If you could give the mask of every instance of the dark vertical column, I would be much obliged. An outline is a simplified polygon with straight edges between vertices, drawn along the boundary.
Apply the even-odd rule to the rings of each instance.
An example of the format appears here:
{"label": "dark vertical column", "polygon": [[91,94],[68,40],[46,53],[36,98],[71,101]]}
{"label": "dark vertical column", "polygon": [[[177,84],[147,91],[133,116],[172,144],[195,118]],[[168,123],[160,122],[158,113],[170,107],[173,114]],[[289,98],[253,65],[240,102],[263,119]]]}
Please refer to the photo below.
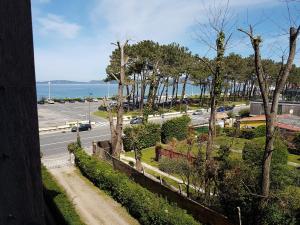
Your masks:
{"label": "dark vertical column", "polygon": [[0,0],[0,225],[23,225],[44,224],[42,187],[40,169],[40,159],[36,97],[33,47],[32,26],[30,0]]}

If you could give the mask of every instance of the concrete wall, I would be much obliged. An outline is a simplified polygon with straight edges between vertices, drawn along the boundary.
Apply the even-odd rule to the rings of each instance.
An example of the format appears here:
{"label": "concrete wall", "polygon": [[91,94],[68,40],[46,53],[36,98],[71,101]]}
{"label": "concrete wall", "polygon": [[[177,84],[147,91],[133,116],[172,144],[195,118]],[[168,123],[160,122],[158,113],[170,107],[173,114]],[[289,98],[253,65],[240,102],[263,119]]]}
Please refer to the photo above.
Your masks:
{"label": "concrete wall", "polygon": [[[291,109],[294,112],[291,114],[298,116],[300,116],[300,103],[296,103],[280,102],[278,107],[278,114],[290,114]],[[258,101],[256,102],[250,102],[250,114],[253,115],[259,115],[264,114],[263,105],[263,103]]]}
{"label": "concrete wall", "polygon": [[125,163],[115,158],[112,158],[112,161],[114,168],[128,175],[137,183],[151,191],[166,198],[171,202],[175,202],[178,206],[184,209],[200,222],[205,224],[216,225],[232,225],[228,218],[221,214],[198,203],[185,197],[179,193],[170,189],[156,181],[140,173],[132,167]]}

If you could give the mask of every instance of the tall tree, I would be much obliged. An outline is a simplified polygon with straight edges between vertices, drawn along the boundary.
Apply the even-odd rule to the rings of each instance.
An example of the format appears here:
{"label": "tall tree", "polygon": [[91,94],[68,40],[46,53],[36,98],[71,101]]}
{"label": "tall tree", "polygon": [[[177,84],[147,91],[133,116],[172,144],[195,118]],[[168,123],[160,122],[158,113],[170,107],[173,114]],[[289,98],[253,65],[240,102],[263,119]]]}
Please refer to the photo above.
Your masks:
{"label": "tall tree", "polygon": [[275,133],[275,125],[277,116],[279,97],[283,89],[292,68],[296,52],[296,46],[297,40],[300,30],[300,26],[297,28],[291,26],[289,30],[289,49],[288,56],[285,62],[283,56],[280,68],[276,77],[275,88],[271,96],[269,95],[270,89],[269,91],[268,75],[265,71],[267,70],[264,69],[261,57],[261,47],[262,41],[261,37],[254,34],[252,25],[250,26],[249,31],[247,31],[240,29],[239,30],[244,33],[248,36],[252,45],[254,52],[254,58],[256,75],[258,81],[264,108],[264,112],[266,117],[266,141],[262,165],[261,193],[262,197],[262,203],[269,197],[270,185],[270,170],[271,166],[272,154],[274,149]]}

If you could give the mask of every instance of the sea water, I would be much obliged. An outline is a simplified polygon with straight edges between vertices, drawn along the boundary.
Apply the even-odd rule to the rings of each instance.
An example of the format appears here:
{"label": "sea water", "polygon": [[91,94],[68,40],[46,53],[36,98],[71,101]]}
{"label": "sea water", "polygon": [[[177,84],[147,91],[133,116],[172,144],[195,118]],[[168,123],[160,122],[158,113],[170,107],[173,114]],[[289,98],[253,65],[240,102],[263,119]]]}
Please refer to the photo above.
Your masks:
{"label": "sea water", "polygon": [[[39,84],[39,82],[36,86],[37,92],[37,98],[40,99],[43,97],[48,98],[50,94],[50,98],[82,98],[90,96],[95,97],[106,97],[104,96],[111,97],[117,95],[118,84],[114,84],[75,84],[50,84],[50,86],[47,84]],[[186,95],[192,95],[199,94],[200,92],[199,86],[195,86],[187,83],[186,88]],[[178,88],[178,95],[181,95],[183,85],[179,83]],[[172,86],[169,86],[168,95],[172,95]],[[126,91],[124,87],[124,94]],[[161,91],[160,89],[159,95]],[[146,93],[147,95],[147,90]],[[164,93],[165,95],[165,90]]]}

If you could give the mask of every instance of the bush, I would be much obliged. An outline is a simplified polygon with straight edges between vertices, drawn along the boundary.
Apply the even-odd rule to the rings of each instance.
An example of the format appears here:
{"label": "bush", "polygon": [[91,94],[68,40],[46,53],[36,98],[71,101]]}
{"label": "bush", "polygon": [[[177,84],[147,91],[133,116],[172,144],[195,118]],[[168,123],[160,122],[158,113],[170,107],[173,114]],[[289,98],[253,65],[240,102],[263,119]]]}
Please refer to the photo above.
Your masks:
{"label": "bush", "polygon": [[294,143],[295,149],[293,151],[294,154],[300,155],[300,133],[297,133],[293,140],[293,145]]}
{"label": "bush", "polygon": [[255,135],[255,137],[265,137],[266,135],[266,125],[261,125],[257,127],[256,127],[254,131]]}
{"label": "bush", "polygon": [[248,117],[249,117],[250,113],[250,109],[248,108],[244,109],[241,109],[239,112],[239,114],[241,118]]}
{"label": "bush", "polygon": [[55,219],[58,224],[79,225],[84,225],[79,216],[76,212],[74,207],[70,200],[67,196],[63,190],[57,183],[50,173],[49,173],[45,167],[42,167],[42,178],[44,189],[44,197],[47,204],[51,211],[54,215]]}
{"label": "bush", "polygon": [[133,141],[132,135],[136,135],[135,140],[139,142],[134,144],[137,144],[139,149],[147,148],[150,147],[155,146],[156,142],[160,142],[161,129],[159,124],[150,123],[146,123],[146,124],[137,125],[132,127],[126,127],[124,130],[125,137],[123,138],[124,150],[127,151],[133,150],[134,140]]}
{"label": "bush", "polygon": [[161,133],[161,139],[163,143],[166,143],[173,138],[175,138],[178,140],[182,140],[186,138],[188,134],[188,126],[191,120],[189,116],[184,115],[184,116],[172,119],[167,121],[162,124]]}
{"label": "bush", "polygon": [[[288,158],[288,152],[287,147],[281,138],[277,137],[275,141],[274,146],[274,150],[272,155],[271,170],[271,187],[274,189],[279,189],[288,184],[292,182],[292,178],[289,170],[287,166]],[[243,160],[251,167],[255,170],[259,171],[258,174],[262,173],[261,172],[261,168],[263,157],[265,145],[265,138],[264,137],[260,138],[256,138],[246,143],[245,144],[242,155]]]}
{"label": "bush", "polygon": [[240,138],[251,139],[253,139],[255,136],[255,130],[250,128],[251,129],[245,128],[247,129],[241,129],[239,135]]}
{"label": "bush", "polygon": [[237,132],[239,131],[234,127],[225,127],[224,126],[223,131],[226,135],[230,137],[234,137],[238,136]]}
{"label": "bush", "polygon": [[75,152],[75,160],[76,164],[84,175],[97,186],[108,193],[117,201],[125,207],[133,217],[134,217],[143,225],[150,225],[154,224],[159,225],[195,225],[199,223],[194,220],[192,216],[188,215],[185,211],[175,206],[169,204],[165,199],[158,196],[137,184],[124,174],[114,170],[111,165],[104,161],[100,161],[88,155],[81,149],[77,149]]}

